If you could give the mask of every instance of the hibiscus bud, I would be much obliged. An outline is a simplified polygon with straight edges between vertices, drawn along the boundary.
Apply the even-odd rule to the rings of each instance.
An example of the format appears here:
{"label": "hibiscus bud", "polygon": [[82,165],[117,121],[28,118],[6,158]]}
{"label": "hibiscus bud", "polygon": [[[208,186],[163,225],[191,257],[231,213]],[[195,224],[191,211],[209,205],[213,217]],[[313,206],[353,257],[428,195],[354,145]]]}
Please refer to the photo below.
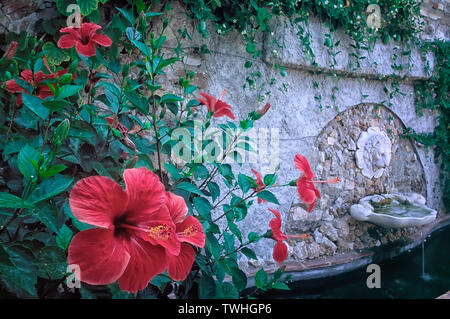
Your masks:
{"label": "hibiscus bud", "polygon": [[298,179],[296,179],[291,181],[287,184],[290,186],[296,186],[297,180]]}
{"label": "hibiscus bud", "polygon": [[270,103],[266,103],[264,107],[256,112],[261,116],[261,117],[265,115],[269,109],[270,109],[271,105]]}
{"label": "hibiscus bud", "polygon": [[68,136],[70,127],[70,123],[69,119],[65,119],[65,120],[61,122],[55,130],[54,135],[51,143],[57,147],[60,147],[62,143]]}
{"label": "hibiscus bud", "polygon": [[18,47],[18,43],[16,41],[12,41],[6,51],[3,57],[5,60],[6,61],[11,60],[14,56],[16,52]]}

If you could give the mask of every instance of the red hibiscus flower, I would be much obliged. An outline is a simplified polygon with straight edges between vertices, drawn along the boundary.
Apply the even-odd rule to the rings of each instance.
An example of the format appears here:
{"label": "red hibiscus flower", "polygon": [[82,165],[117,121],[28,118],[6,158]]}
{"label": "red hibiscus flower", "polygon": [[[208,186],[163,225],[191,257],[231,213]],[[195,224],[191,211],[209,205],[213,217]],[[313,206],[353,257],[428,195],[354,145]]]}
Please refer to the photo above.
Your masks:
{"label": "red hibiscus flower", "polygon": [[59,39],[57,44],[59,48],[66,49],[72,48],[74,45],[77,52],[82,55],[88,57],[96,55],[95,49],[96,45],[108,47],[112,44],[112,40],[108,36],[101,34],[97,34],[96,31],[102,27],[92,22],[88,23],[82,23],[80,27],[67,27],[60,29],[60,33],[69,33],[64,35]]}
{"label": "red hibiscus flower", "polygon": [[[67,69],[58,71],[59,72],[47,75],[40,71],[34,74],[30,69],[25,69],[27,70],[22,71],[19,79],[23,80],[29,83],[33,87],[33,92],[29,92],[20,86],[14,79],[6,81],[6,90],[12,93],[19,93],[24,92],[35,95],[44,100],[46,97],[53,96],[53,93],[50,88],[47,84],[41,84],[41,82],[47,79],[55,78],[67,73]],[[22,94],[19,94],[16,99],[16,105],[19,106],[23,104],[22,98]]]}
{"label": "red hibiscus flower", "polygon": [[190,244],[203,248],[205,244],[205,236],[200,223],[194,216],[186,216],[188,209],[183,198],[167,191],[166,196],[166,206],[172,218],[176,228],[176,235],[181,243],[180,252],[179,254],[173,254],[168,251],[166,253],[166,257],[168,264],[168,274],[173,280],[180,281],[185,280],[191,269],[195,259],[195,252],[193,248]]}
{"label": "red hibiscus flower", "polygon": [[273,252],[273,258],[277,263],[281,263],[288,258],[288,250],[287,246],[283,241],[291,238],[305,239],[310,236],[306,234],[296,235],[288,235],[284,234],[281,230],[282,222],[281,215],[279,211],[272,209],[268,209],[276,216],[269,222],[269,226],[272,231],[272,237],[276,242]]}
{"label": "red hibiscus flower", "polygon": [[313,181],[314,176],[314,172],[311,170],[310,165],[306,158],[299,154],[296,154],[294,161],[296,168],[304,174],[297,181],[297,190],[300,197],[303,202],[310,205],[308,208],[308,212],[311,212],[315,205],[316,198],[320,199],[321,195],[318,189],[314,185],[314,183],[336,183],[340,182],[339,176],[330,180],[324,181]]}
{"label": "red hibiscus flower", "polygon": [[224,89],[221,95],[218,99],[206,93],[202,92],[198,93],[204,98],[197,98],[198,101],[203,104],[207,106],[208,110],[213,113],[213,117],[218,117],[227,116],[230,118],[234,120],[235,118],[232,112],[231,111],[232,107],[228,104],[222,100],[226,92]]}
{"label": "red hibiscus flower", "polygon": [[[254,180],[258,187],[254,190],[257,192],[258,192],[264,189],[265,187],[265,185],[260,174],[260,173],[253,169],[250,170],[255,174],[256,177],[255,180]],[[258,197],[258,204],[265,202],[267,201],[263,199]]]}
{"label": "red hibiscus flower", "polygon": [[70,194],[69,202],[73,215],[82,222],[99,227],[82,231],[76,234],[73,238],[68,249],[68,258],[69,264],[76,264],[80,267],[81,281],[95,285],[109,284],[118,280],[120,288],[133,293],[146,287],[152,278],[167,268],[166,252],[177,255],[180,253],[180,243],[175,233],[175,225],[164,204],[166,195],[163,185],[155,174],[146,168],[125,169],[123,175],[125,186],[125,191],[118,184],[105,176],[95,176],[84,178],[75,185]]}

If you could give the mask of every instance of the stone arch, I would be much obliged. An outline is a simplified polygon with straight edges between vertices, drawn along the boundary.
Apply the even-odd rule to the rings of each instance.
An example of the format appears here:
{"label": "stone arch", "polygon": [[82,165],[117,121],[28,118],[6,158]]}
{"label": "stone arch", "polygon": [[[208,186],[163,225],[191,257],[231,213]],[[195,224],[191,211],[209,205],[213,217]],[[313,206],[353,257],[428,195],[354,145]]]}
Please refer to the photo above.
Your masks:
{"label": "stone arch", "polygon": [[[354,220],[349,213],[350,206],[363,197],[374,194],[401,192],[416,192],[426,197],[427,188],[424,168],[414,145],[410,139],[401,137],[405,127],[404,123],[391,109],[375,103],[362,103],[349,108],[335,116],[322,130],[315,139],[309,160],[317,180],[327,180],[339,175],[342,181],[338,184],[321,184],[317,186],[322,195],[311,214],[306,212],[307,205],[300,202],[294,204],[289,212],[286,225],[287,233],[294,233],[305,232],[311,234],[311,239],[294,245],[294,258],[303,259],[313,259],[326,255],[332,255],[350,250],[368,248],[392,242],[415,233],[418,229],[384,229],[379,226]],[[366,131],[370,127],[379,127],[381,131],[386,132],[392,144],[392,157],[390,163],[380,178],[368,178],[361,174],[360,170],[356,164],[355,155],[357,148],[357,141],[362,132]]]}
{"label": "stone arch", "polygon": [[[339,176],[342,181],[337,185],[322,185],[321,190],[328,204],[333,204],[338,211],[338,215],[347,212],[348,206],[365,196],[374,194],[398,192],[415,192],[427,197],[426,181],[424,168],[414,145],[409,138],[405,138],[400,135],[404,132],[405,126],[399,117],[390,109],[382,105],[371,103],[363,103],[351,107],[340,113],[325,126],[315,140],[313,153],[317,154],[315,172],[318,179],[328,179],[334,176]],[[361,174],[361,170],[357,167],[355,159],[356,145],[359,136],[371,126],[378,127],[387,134],[392,144],[392,158],[390,164],[380,178],[367,178]],[[339,202],[340,197],[343,201],[341,206]],[[320,207],[324,208],[323,202]]]}

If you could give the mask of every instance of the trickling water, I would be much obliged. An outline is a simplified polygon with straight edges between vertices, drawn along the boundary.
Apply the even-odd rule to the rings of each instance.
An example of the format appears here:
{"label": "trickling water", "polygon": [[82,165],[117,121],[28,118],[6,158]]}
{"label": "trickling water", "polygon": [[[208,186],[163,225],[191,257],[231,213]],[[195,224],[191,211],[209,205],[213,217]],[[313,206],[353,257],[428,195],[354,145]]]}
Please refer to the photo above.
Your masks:
{"label": "trickling water", "polygon": [[431,275],[426,273],[425,270],[425,244],[426,240],[424,239],[422,242],[421,246],[422,252],[422,272],[421,279],[425,281],[431,281],[432,279]]}

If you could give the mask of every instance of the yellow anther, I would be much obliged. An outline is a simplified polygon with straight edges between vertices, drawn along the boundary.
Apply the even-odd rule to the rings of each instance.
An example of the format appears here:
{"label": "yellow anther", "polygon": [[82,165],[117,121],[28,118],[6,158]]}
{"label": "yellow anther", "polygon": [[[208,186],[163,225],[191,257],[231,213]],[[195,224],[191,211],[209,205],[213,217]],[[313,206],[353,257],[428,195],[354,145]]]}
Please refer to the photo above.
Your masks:
{"label": "yellow anther", "polygon": [[148,236],[154,238],[154,239],[167,240],[170,236],[170,228],[166,225],[157,225],[159,226],[150,227],[149,225],[147,232],[148,232]]}
{"label": "yellow anther", "polygon": [[183,231],[183,236],[188,237],[190,237],[195,236],[198,232],[199,231],[197,226],[193,225],[192,225],[188,227]]}

